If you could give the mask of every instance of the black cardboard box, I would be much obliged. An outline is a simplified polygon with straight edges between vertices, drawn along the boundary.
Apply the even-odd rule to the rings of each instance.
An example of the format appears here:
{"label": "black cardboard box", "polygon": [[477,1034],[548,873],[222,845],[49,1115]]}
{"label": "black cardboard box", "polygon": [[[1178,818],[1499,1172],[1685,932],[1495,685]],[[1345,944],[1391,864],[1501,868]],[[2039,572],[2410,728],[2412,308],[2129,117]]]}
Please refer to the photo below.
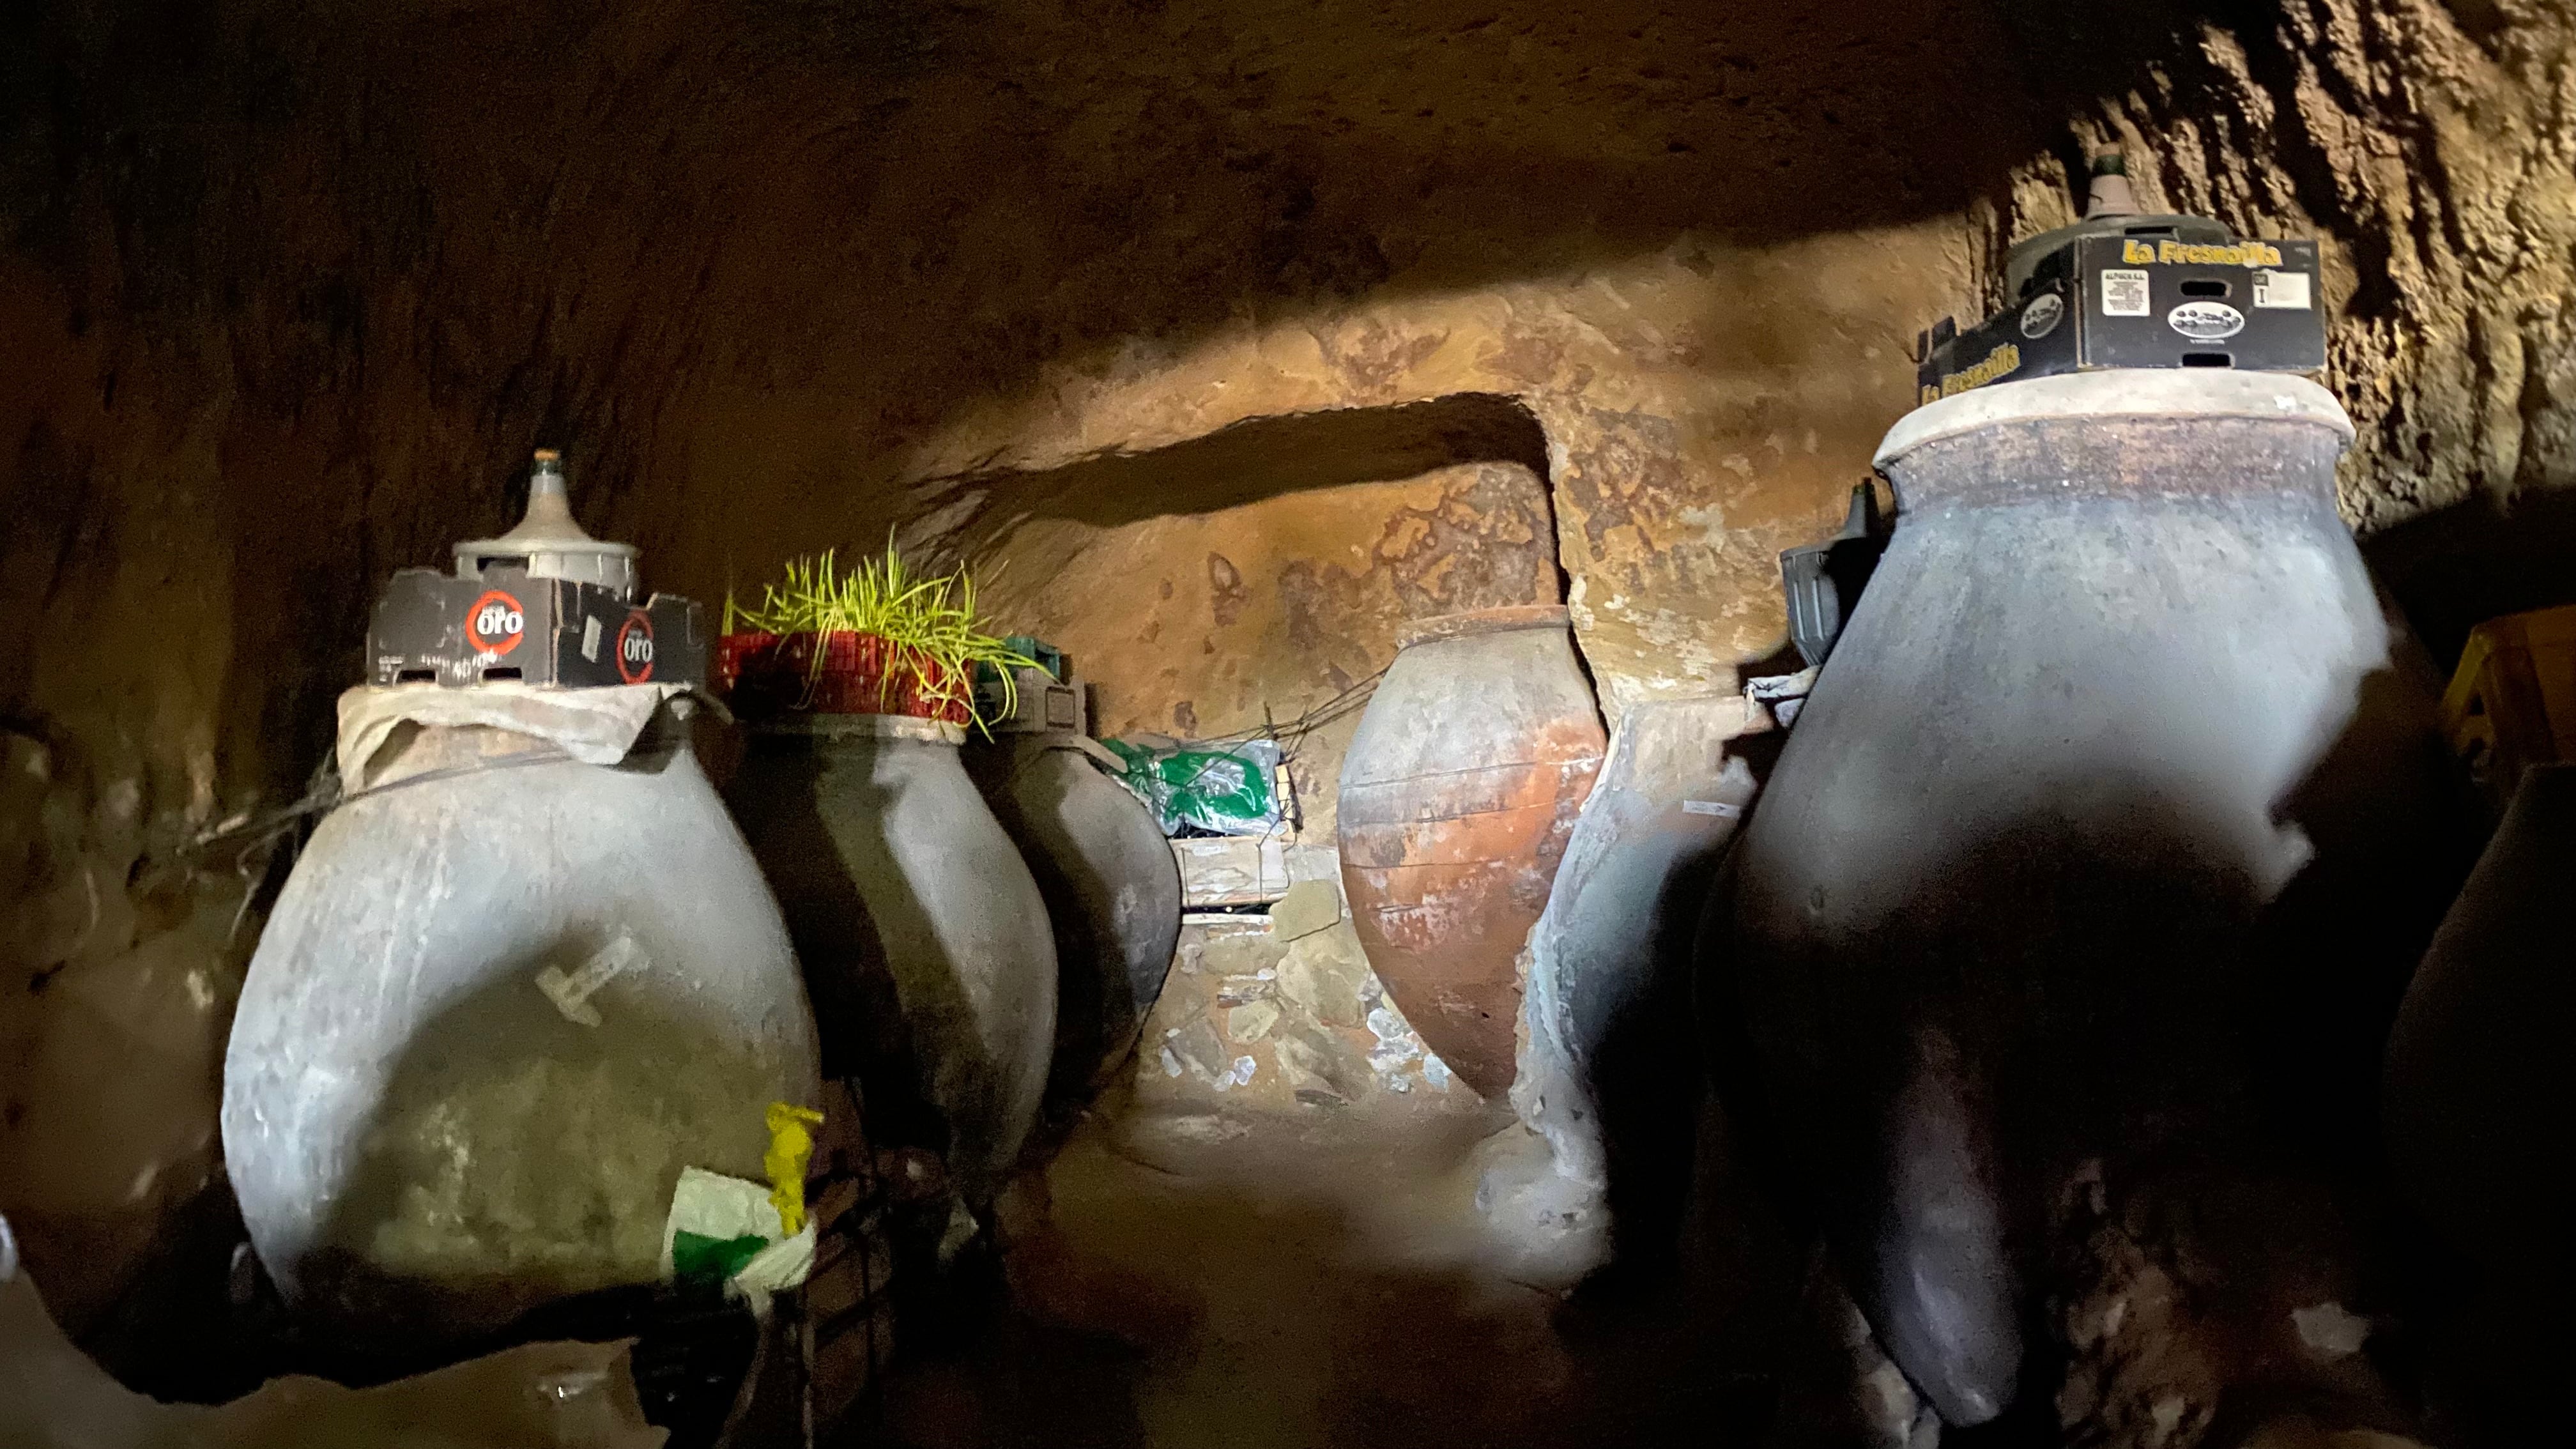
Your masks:
{"label": "black cardboard box", "polygon": [[689,599],[657,594],[641,607],[630,605],[615,590],[558,578],[531,577],[522,569],[496,566],[469,580],[426,568],[397,571],[377,603],[369,632],[369,680],[378,685],[418,682],[460,685],[506,680],[561,687],[588,687],[655,682],[705,683],[707,648],[700,605]]}
{"label": "black cardboard box", "polygon": [[1061,680],[1045,666],[1013,668],[1013,688],[1006,708],[1005,693],[992,665],[978,665],[974,695],[977,714],[991,733],[1036,733],[1059,732],[1088,734],[1088,717],[1083,684],[1078,680]]}
{"label": "black cardboard box", "polygon": [[1927,335],[1924,359],[1917,372],[1921,403],[1995,382],[2111,368],[2215,367],[2265,371],[2312,372],[2325,366],[2322,302],[2315,242],[2258,241],[2209,244],[2115,236],[2081,237],[2037,266],[2021,302],[1971,330],[1950,335],[1946,326]]}

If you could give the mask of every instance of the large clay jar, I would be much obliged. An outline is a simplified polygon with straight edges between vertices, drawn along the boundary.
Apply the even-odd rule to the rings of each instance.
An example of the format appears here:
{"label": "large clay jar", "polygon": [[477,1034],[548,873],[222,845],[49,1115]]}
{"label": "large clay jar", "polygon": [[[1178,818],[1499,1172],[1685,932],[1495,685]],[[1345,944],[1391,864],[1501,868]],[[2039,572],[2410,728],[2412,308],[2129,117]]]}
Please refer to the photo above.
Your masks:
{"label": "large clay jar", "polygon": [[1802,1167],[1855,1295],[1895,1362],[1954,1425],[2000,1414],[2017,1394],[2028,1278],[2054,1196],[2086,1160],[2275,1150],[2243,1104],[2264,1063],[2288,1063],[2347,1103],[2367,1100],[2378,1023],[2439,908],[2416,853],[2437,817],[2429,675],[2391,624],[2334,502],[2334,467],[2352,427],[2330,394],[2297,376],[2180,370],[2083,374],[1996,385],[1925,406],[1898,423],[1878,455],[1901,504],[1893,539],[1787,743],[1734,862],[1732,967],[1780,1138]]}
{"label": "large clay jar", "polygon": [[939,1147],[968,1202],[986,1204],[1012,1168],[1035,1117],[1049,1066],[1056,1017],[1057,963],[1046,908],[1030,870],[971,782],[960,759],[960,726],[906,715],[812,715],[755,728],[727,795],[782,906],[816,1005],[827,1073],[861,1078],[874,1135],[880,1142]]}
{"label": "large clay jar", "polygon": [[2504,819],[2416,972],[2388,1045],[2385,1105],[2390,1154],[2402,1188],[2456,1250],[2485,1266],[2495,1279],[2552,1299],[2576,1278],[2576,1248],[2571,1248],[2559,1158],[2576,1102],[2576,1075],[2568,1066],[2569,1041],[2576,1038],[2576,926],[2568,907],[2576,898],[2576,765],[2539,765],[2526,770]]}
{"label": "large clay jar", "polygon": [[1047,1097],[1068,1104],[1087,1099],[1108,1067],[1129,1051],[1161,990],[1179,939],[1183,891],[1177,859],[1152,814],[1134,795],[1105,776],[1091,755],[1100,747],[1076,735],[1053,733],[1011,736],[967,750],[968,771],[1034,875],[1052,926],[1059,974],[1055,1043]]}
{"label": "large clay jar", "polygon": [[1338,835],[1345,895],[1372,968],[1428,1046],[1480,1095],[1499,1100],[1512,1086],[1521,988],[1516,960],[1541,912],[1607,744],[1595,699],[1574,652],[1564,607],[1511,605],[1412,624],[1399,639],[1399,653],[1368,704],[1347,755],[1339,784]]}
{"label": "large clay jar", "polygon": [[656,1277],[671,1195],[684,1166],[760,1179],[768,1103],[819,1098],[814,1030],[777,905],[668,710],[618,765],[580,764],[541,739],[495,727],[404,725],[362,792],[322,821],[285,885],[248,970],[226,1057],[222,1121],[227,1166],[253,1244],[286,1297],[342,1350],[417,1353],[497,1327],[550,1298]]}
{"label": "large clay jar", "polygon": [[1703,1070],[1690,1034],[1694,959],[1711,884],[1756,788],[1747,763],[1726,753],[1742,722],[1740,695],[1638,702],[1625,711],[1530,944],[1524,1020],[1527,1035],[1511,1097],[1523,1120],[1550,1142],[1556,1173],[1602,1194],[1617,1253],[1632,1267],[1670,1259],[1690,1178]]}

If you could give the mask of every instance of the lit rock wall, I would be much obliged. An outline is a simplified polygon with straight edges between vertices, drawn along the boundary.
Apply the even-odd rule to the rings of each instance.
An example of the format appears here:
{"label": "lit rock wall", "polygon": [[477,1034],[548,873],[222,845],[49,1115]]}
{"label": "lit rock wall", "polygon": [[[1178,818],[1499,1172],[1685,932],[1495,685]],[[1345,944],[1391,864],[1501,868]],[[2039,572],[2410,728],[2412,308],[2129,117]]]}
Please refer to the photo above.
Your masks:
{"label": "lit rock wall", "polygon": [[[2015,169],[2009,193],[1978,212],[1989,286],[2004,243],[2072,219],[2064,177],[2088,150],[2112,144],[2126,149],[2144,206],[2217,216],[2245,235],[2317,237],[2324,262],[2331,386],[2354,417],[2360,435],[2341,471],[2341,509],[2437,654],[2449,657],[2470,625],[2495,614],[2565,600],[2576,539],[2576,187],[2576,17],[2555,0],[2296,0],[2248,10],[2169,2],[2077,11],[2016,0],[2005,9],[2068,124],[2050,151]],[[2143,71],[2112,74],[2107,56],[2151,57]]]}
{"label": "lit rock wall", "polygon": [[1478,1099],[1425,1047],[1384,993],[1346,920],[1290,939],[1261,919],[1187,926],[1172,976],[1148,1023],[1134,1070],[1135,1103],[1148,1117],[1212,1119],[1202,1130],[1240,1135],[1265,1115],[1337,1114],[1356,1109],[1374,1116],[1477,1111]]}
{"label": "lit rock wall", "polygon": [[[1396,622],[1485,604],[1557,601],[1556,568],[1587,661],[1613,718],[1640,698],[1734,692],[1738,666],[1776,653],[1785,642],[1776,553],[1829,531],[1884,428],[1910,404],[1912,328],[1959,301],[1970,256],[1955,220],[1743,249],[1688,235],[1651,254],[1557,277],[1429,297],[1402,290],[1272,326],[1233,328],[1174,357],[1143,352],[1108,371],[1052,376],[1024,413],[965,426],[914,491],[922,542],[948,542],[982,563],[996,611],[1064,633],[1112,697],[1103,717],[1186,734],[1177,707],[1211,733],[1289,718],[1386,662]],[[1436,432],[1444,407],[1459,416],[1455,449],[1506,456],[1412,474],[1400,506],[1370,505],[1334,487],[1339,411],[1423,409]],[[1213,467],[1242,466],[1231,450],[1190,445],[1246,427],[1266,430],[1281,451],[1315,455],[1271,480],[1266,501],[1193,506],[1208,480],[1172,478],[1159,453],[1204,451]],[[1132,522],[1087,522],[1061,480],[1087,468],[1109,484],[1150,478],[1166,486],[1131,502],[1166,510]],[[1345,640],[1329,660],[1298,642],[1328,635]],[[1481,436],[1497,403],[1523,420]],[[1387,467],[1423,459],[1391,449]],[[1490,476],[1507,465],[1530,486]]]}

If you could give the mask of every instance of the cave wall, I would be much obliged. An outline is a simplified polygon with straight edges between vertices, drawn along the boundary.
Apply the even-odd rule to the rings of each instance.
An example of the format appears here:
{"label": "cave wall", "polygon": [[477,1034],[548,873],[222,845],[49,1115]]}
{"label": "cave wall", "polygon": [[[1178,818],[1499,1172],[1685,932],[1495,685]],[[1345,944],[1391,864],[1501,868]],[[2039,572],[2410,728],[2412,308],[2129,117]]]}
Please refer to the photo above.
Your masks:
{"label": "cave wall", "polygon": [[[984,465],[971,473],[935,472],[911,490],[920,514],[906,536],[977,561],[992,609],[1067,647],[1101,692],[1101,728],[1211,735],[1292,719],[1387,665],[1401,621],[1492,604],[1565,601],[1609,717],[1646,698],[1735,692],[1739,665],[1776,654],[1785,642],[1776,553],[1831,530],[1878,437],[1910,401],[1909,327],[1956,301],[1968,261],[1955,220],[1741,249],[1690,234],[1644,257],[1463,294],[1416,296],[1395,290],[1270,326],[1236,324],[1174,358],[1125,359],[1106,376],[1069,377],[1038,416],[962,424],[948,446]],[[1316,742],[1299,781],[1311,819],[1326,829],[1345,730]],[[1393,477],[1402,494],[1367,503],[1351,472]],[[1368,415],[1391,415],[1390,429],[1434,434],[1420,445],[1369,436]],[[1409,471],[1447,450],[1474,460]]]}
{"label": "cave wall", "polygon": [[[522,7],[441,0],[328,10],[267,0],[12,9],[0,53],[0,311],[11,345],[0,393],[8,495],[0,567],[0,704],[11,732],[0,1203],[29,1224],[29,1253],[76,1327],[103,1313],[151,1250],[155,1226],[217,1168],[208,1106],[270,838],[199,838],[295,800],[322,752],[382,576],[510,520],[529,447],[564,446],[585,520],[645,548],[649,580],[711,600],[809,549],[868,547],[977,476],[1178,445],[1238,422],[1478,393],[1511,399],[1545,428],[1538,456],[1474,456],[1342,481],[1395,490],[1363,508],[1334,492],[1235,503],[1254,512],[1054,525],[1131,532],[1085,550],[1174,589],[1166,653],[1086,626],[1080,599],[1007,568],[995,600],[1082,650],[1125,719],[1227,728],[1385,658],[1397,613],[1439,604],[1393,525],[1484,466],[1516,466],[1545,483],[1565,578],[1543,577],[1537,540],[1517,544],[1534,587],[1569,584],[1610,693],[1731,688],[1733,664],[1777,647],[1771,551],[1820,527],[1904,393],[1898,341],[1965,273],[1953,216],[2029,135],[2015,114],[1947,121],[1935,86],[1882,84],[1886,75],[1957,76],[1996,31],[1979,5],[1866,3],[1863,18],[1436,3],[1403,10],[1210,0],[975,9],[894,2]],[[168,1080],[139,1103],[102,1082],[106,1060],[150,1061]],[[1329,602],[1330,631],[1291,639],[1301,588]]]}
{"label": "cave wall", "polygon": [[[1389,291],[1277,324],[1226,327],[1177,358],[1153,356],[1076,380],[1037,417],[961,426],[954,457],[1009,460],[1015,467],[927,479],[917,494],[940,537],[998,567],[996,604],[1068,623],[1087,608],[1093,578],[1058,566],[1080,550],[1126,555],[1159,579],[1201,574],[1205,552],[1266,551],[1265,534],[1288,548],[1205,598],[1162,654],[1180,672],[1158,704],[1186,703],[1210,730],[1256,724],[1261,701],[1284,717],[1335,692],[1302,659],[1233,655],[1219,613],[1361,619],[1382,640],[1397,620],[1521,597],[1441,576],[1459,544],[1423,519],[1394,532],[1325,519],[1341,501],[1304,490],[1263,512],[1193,508],[1189,484],[1160,483],[1152,497],[1171,512],[1132,522],[1092,523],[1031,484],[1104,450],[1153,453],[1254,422],[1351,410],[1431,407],[1462,397],[1506,400],[1526,415],[1535,455],[1517,460],[1547,491],[1538,509],[1517,503],[1462,525],[1478,548],[1523,552],[1523,518],[1540,520],[1587,661],[1612,716],[1643,697],[1733,692],[1738,665],[1774,654],[1784,641],[1777,550],[1828,531],[1881,433],[1911,401],[1910,330],[1926,314],[1957,305],[1969,259],[1955,219],[1749,248],[1690,233],[1648,254],[1543,279],[1428,297]],[[1220,677],[1267,670],[1255,691],[1203,677],[1188,654],[1204,645]],[[1336,449],[1277,428],[1279,449]],[[1207,534],[1185,544],[1173,518],[1201,519]]]}
{"label": "cave wall", "polygon": [[1720,692],[1783,644],[1774,552],[1824,532],[1911,389],[1905,342],[1932,315],[1971,312],[2002,243],[2064,217],[2063,170],[2089,140],[2127,139],[2148,198],[2330,243],[2336,386],[2365,426],[2344,502],[2422,618],[2514,592],[2463,561],[2536,548],[2567,456],[2568,22],[2534,0],[2170,2],[2068,18],[2031,0],[1859,0],[1829,9],[1431,0],[1401,10],[1269,0],[1077,0],[988,10],[902,0],[523,6],[428,0],[350,7],[223,2],[12,7],[0,30],[0,725],[0,1202],[76,1327],[105,1312],[215,1163],[213,1076],[273,837],[222,829],[295,800],[322,752],[380,580],[513,517],[530,446],[567,448],[578,510],[597,533],[643,544],[649,582],[713,601],[808,550],[906,542],[980,564],[1000,618],[1064,642],[1103,688],[1103,727],[1215,733],[1305,709],[1386,662],[1398,619],[1520,590],[1562,589],[1610,714],[1653,696]]}
{"label": "cave wall", "polygon": [[[0,519],[0,707],[9,771],[0,860],[0,1199],[64,1322],[91,1327],[156,1254],[200,1247],[170,1229],[219,1166],[213,1109],[230,1006],[260,922],[253,902],[280,841],[264,817],[298,798],[331,739],[333,695],[355,677],[368,603],[391,567],[435,561],[443,541],[506,519],[507,459],[587,418],[595,464],[634,455],[634,436],[607,424],[652,394],[610,384],[627,362],[668,368],[633,260],[633,219],[547,204],[546,174],[508,125],[560,129],[592,96],[550,109],[541,68],[496,66],[479,41],[535,59],[541,36],[442,33],[463,11],[368,12],[328,26],[287,6],[13,7],[1,25],[0,314],[10,353],[0,372],[6,496]],[[589,258],[582,282],[556,288],[566,250]]]}
{"label": "cave wall", "polygon": [[2340,473],[2341,511],[2439,659],[2453,658],[2468,626],[2496,614],[2568,600],[2576,533],[2576,205],[2576,15],[2554,0],[2286,0],[2263,6],[2196,0],[2074,11],[2015,0],[2005,11],[2049,110],[2068,119],[2050,147],[2014,169],[2008,188],[1976,211],[1982,288],[1993,293],[2004,243],[2072,219],[2065,178],[2092,148],[2124,148],[2143,206],[2217,216],[2245,235],[2319,238],[2330,326],[2328,383],[2352,414],[2360,434]]}

